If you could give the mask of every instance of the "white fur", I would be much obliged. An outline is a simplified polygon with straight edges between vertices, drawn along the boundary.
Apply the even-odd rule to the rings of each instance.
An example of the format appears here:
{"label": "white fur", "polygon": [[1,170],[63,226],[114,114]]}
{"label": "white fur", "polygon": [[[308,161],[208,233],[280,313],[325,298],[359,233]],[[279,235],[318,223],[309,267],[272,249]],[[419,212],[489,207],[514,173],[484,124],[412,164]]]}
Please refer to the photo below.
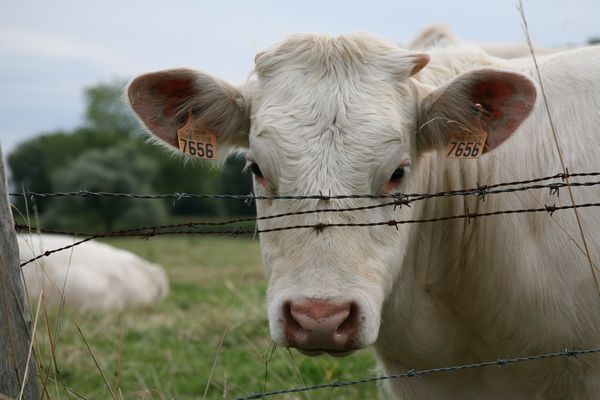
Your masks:
{"label": "white fur", "polygon": [[[104,312],[142,306],[148,306],[162,300],[168,292],[168,279],[165,272],[160,266],[148,262],[128,251],[115,248],[106,244],[90,241],[74,247],[70,250],[55,253],[26,265],[22,268],[24,283],[32,304],[36,304],[42,291],[46,306],[55,307],[59,305],[63,296],[65,302],[72,310],[85,311],[100,311]],[[21,260],[27,260],[45,251],[69,245],[80,239],[66,236],[45,235],[18,235],[18,241]]]}
{"label": "white fur", "polygon": [[[285,302],[301,297],[353,301],[359,305],[362,324],[358,339],[362,345],[373,344],[385,373],[442,366],[600,345],[600,302],[582,246],[573,211],[555,213],[525,214],[431,223],[355,228],[302,229],[261,234],[262,255],[269,279],[268,308],[271,335],[276,342],[286,346],[282,315]],[[265,178],[254,182],[257,194],[303,195],[381,193],[395,168],[411,162],[408,175],[396,189],[405,192],[437,192],[505,181],[542,177],[562,171],[539,89],[533,112],[507,142],[478,160],[449,160],[441,152],[418,148],[419,117],[430,94],[464,72],[486,66],[535,78],[534,66],[527,59],[510,61],[491,57],[479,49],[432,49],[430,65],[411,77],[424,58],[370,35],[349,35],[336,38],[314,35],[297,35],[257,56],[255,77],[243,90],[250,114],[248,159],[259,164]],[[390,392],[403,399],[592,399],[600,392],[600,368],[597,358],[581,356],[576,359],[545,360],[502,368],[481,369],[389,381]],[[539,61],[566,166],[573,172],[600,171],[600,48],[587,48],[551,55]],[[363,222],[427,218],[518,208],[537,208],[547,204],[570,204],[566,189],[557,197],[540,190],[487,197],[484,203],[473,196],[423,200],[407,207],[373,209],[361,212],[300,215],[258,222],[261,229],[301,224]],[[340,208],[375,204],[378,200],[345,199],[325,201],[257,201],[258,216],[321,208]],[[592,260],[599,265],[600,213],[595,209],[580,209]],[[599,188],[574,189],[576,202],[583,203],[600,199]],[[466,110],[470,104],[451,105]]]}

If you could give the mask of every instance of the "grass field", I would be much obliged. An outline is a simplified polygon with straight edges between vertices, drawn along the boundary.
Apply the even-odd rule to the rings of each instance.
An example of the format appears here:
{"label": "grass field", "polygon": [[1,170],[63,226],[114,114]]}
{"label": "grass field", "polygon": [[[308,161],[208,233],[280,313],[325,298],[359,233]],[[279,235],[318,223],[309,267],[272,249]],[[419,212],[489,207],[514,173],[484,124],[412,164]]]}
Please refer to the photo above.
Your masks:
{"label": "grass field", "polygon": [[[42,382],[47,374],[46,391],[52,399],[78,398],[101,399],[118,399],[214,399],[233,398],[257,392],[375,376],[375,364],[370,350],[361,351],[341,360],[329,357],[309,358],[287,349],[273,346],[270,340],[265,308],[266,279],[262,269],[258,242],[247,239],[188,236],[184,237],[157,237],[146,241],[138,239],[118,239],[106,240],[112,245],[130,250],[149,260],[165,266],[171,281],[171,292],[163,302],[150,309],[141,309],[124,312],[119,315],[63,314],[57,340],[54,334],[59,319],[56,312],[39,321],[37,330],[38,362],[45,370],[40,374]],[[309,393],[278,396],[273,399],[347,399],[376,397],[375,383],[339,389],[327,389]],[[55,345],[51,352],[48,325]]]}

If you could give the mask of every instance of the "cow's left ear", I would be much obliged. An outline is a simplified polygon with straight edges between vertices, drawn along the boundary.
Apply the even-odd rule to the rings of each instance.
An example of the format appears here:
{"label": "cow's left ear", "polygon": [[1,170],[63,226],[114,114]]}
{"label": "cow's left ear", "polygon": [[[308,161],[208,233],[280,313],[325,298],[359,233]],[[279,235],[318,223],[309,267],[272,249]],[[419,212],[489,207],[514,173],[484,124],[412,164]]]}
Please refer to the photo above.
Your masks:
{"label": "cow's left ear", "polygon": [[187,69],[171,69],[145,74],[134,79],[127,88],[127,94],[130,106],[150,133],[159,139],[158,142],[179,153],[180,144],[178,137],[178,131],[192,121],[202,126],[204,130],[215,135],[221,160],[225,159],[231,149],[248,148],[249,112],[248,102],[239,89],[223,81],[201,72]]}
{"label": "cow's left ear", "polygon": [[524,75],[513,72],[491,69],[477,69],[460,75],[445,85],[435,90],[424,98],[421,104],[417,135],[418,152],[446,148],[450,135],[457,133],[480,132],[482,128],[488,134],[483,153],[492,150],[509,138],[527,117],[533,108],[536,98],[536,89],[534,83]]}

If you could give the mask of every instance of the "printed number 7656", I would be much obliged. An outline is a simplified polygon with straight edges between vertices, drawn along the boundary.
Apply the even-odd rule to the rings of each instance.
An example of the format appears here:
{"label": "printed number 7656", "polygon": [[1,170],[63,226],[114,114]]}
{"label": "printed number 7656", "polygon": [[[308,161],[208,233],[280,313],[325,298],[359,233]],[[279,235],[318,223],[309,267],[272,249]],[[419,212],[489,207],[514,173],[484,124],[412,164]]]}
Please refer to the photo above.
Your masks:
{"label": "printed number 7656", "polygon": [[456,142],[454,141],[450,143],[452,146],[447,154],[448,157],[460,157],[464,158],[471,157],[476,157],[480,152],[480,142]]}
{"label": "printed number 7656", "polygon": [[213,158],[214,153],[213,152],[212,144],[208,143],[198,142],[184,139],[180,139],[183,141],[183,152],[198,157]]}

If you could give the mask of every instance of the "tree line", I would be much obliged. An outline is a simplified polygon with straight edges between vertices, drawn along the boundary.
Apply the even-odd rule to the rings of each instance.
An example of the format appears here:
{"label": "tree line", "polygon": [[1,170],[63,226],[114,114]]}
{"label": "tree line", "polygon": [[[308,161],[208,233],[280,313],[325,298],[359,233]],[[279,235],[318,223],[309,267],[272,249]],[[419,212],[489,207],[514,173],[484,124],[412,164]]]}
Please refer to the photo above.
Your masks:
{"label": "tree line", "polygon": [[[45,133],[22,143],[8,155],[12,191],[56,192],[81,190],[148,194],[181,192],[198,193],[246,194],[252,191],[250,174],[242,172],[245,161],[241,157],[229,159],[222,168],[217,169],[206,163],[175,156],[164,149],[148,143],[132,113],[121,98],[124,82],[101,83],[85,90],[86,111],[83,123],[71,131],[56,131]],[[170,220],[188,219],[192,216],[212,217],[217,216],[249,215],[254,213],[254,207],[237,200],[183,199],[145,200],[133,199],[68,197],[48,199],[16,199],[15,203],[23,218],[37,214],[42,226],[55,229],[67,229],[83,231],[110,230],[136,226],[160,224]]]}

